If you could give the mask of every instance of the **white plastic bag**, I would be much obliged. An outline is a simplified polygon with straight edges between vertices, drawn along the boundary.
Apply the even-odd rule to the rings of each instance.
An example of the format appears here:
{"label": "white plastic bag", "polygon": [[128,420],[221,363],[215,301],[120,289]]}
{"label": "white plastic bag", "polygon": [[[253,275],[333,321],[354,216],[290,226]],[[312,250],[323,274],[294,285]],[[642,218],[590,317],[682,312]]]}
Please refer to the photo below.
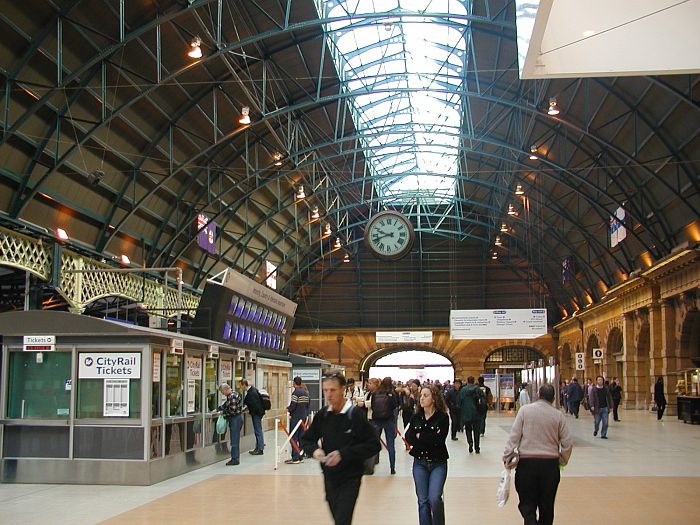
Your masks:
{"label": "white plastic bag", "polygon": [[505,468],[501,473],[501,475],[496,497],[498,507],[503,507],[507,502],[509,496],[511,483],[511,470]]}

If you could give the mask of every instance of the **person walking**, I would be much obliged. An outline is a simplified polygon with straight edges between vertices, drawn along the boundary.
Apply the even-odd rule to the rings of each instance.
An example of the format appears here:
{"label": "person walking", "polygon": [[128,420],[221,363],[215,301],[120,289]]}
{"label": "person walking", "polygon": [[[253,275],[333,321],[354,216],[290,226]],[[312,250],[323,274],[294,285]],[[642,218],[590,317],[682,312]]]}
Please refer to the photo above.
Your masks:
{"label": "person walking", "polygon": [[469,453],[475,452],[476,454],[480,454],[480,444],[481,422],[482,416],[477,412],[476,405],[476,397],[483,395],[479,387],[475,383],[474,376],[467,377],[467,385],[461,388],[457,398],[460,411],[461,422],[464,426],[466,437],[469,447]]}
{"label": "person walking", "polygon": [[530,397],[528,391],[528,386],[527,382],[522,382],[521,389],[519,394],[518,401],[519,407],[525,406],[530,403]]}
{"label": "person walking", "polygon": [[620,421],[618,411],[622,399],[623,391],[622,387],[620,386],[618,378],[614,377],[609,387],[613,404],[613,417],[614,421],[618,422]]}
{"label": "person walking", "polygon": [[390,377],[385,377],[381,382],[379,388],[371,395],[371,423],[375,428],[379,437],[381,437],[382,430],[384,431],[387,450],[389,455],[390,470],[391,476],[396,474],[395,466],[396,458],[395,444],[396,432],[396,424],[395,411],[398,406],[397,396],[395,394],[392,381]]}
{"label": "person walking", "polygon": [[[287,409],[290,415],[290,431],[296,429],[291,438],[299,447],[299,439],[302,433],[301,423],[305,422],[308,418],[310,401],[308,393],[303,387],[301,377],[298,376],[293,379],[294,389],[292,392],[290,403]],[[298,451],[292,444],[291,458],[285,461],[286,464],[297,464],[303,462],[303,457],[301,451]]]}
{"label": "person walking", "polygon": [[567,388],[567,393],[570,405],[571,413],[576,417],[574,418],[579,418],[579,414],[580,404],[583,398],[583,390],[579,384],[577,378],[573,377],[570,382]]}
{"label": "person walking", "polygon": [[505,468],[512,468],[516,464],[515,486],[519,499],[518,507],[523,519],[524,525],[552,525],[554,518],[554,505],[560,477],[560,466],[564,466],[568,463],[573,447],[573,441],[564,415],[553,406],[555,394],[554,385],[544,384],[539,389],[537,401],[521,407],[517,414],[504,450],[503,459]]}
{"label": "person walking", "polygon": [[593,437],[597,436],[602,422],[601,435],[601,439],[607,439],[608,423],[609,412],[612,405],[612,398],[609,389],[604,383],[604,378],[598,375],[596,379],[596,384],[591,390],[589,397],[590,407],[591,411],[594,416],[594,430]]}
{"label": "person walking", "polygon": [[319,461],[324,477],[326,497],[335,525],[350,525],[361,483],[365,460],[379,453],[381,446],[375,430],[366,419],[362,411],[353,406],[352,402],[344,398],[345,377],[339,372],[323,377],[322,387],[324,396],[328,404],[319,411],[309,428],[301,437],[301,443],[306,455]]}
{"label": "person walking", "polygon": [[482,392],[487,402],[486,410],[481,414],[482,418],[481,433],[481,437],[485,437],[486,424],[486,420],[488,413],[488,409],[490,408],[493,401],[493,397],[491,389],[485,384],[485,380],[483,376],[478,377],[478,385]]}
{"label": "person walking", "polygon": [[243,418],[242,413],[243,407],[240,394],[232,389],[227,383],[222,383],[219,387],[220,393],[225,396],[225,401],[218,408],[228,423],[230,439],[230,447],[231,459],[225,464],[228,466],[240,465],[240,434],[243,423]]}
{"label": "person walking", "polygon": [[662,418],[667,404],[664,391],[664,386],[663,377],[659,376],[656,381],[654,388],[654,401],[657,407],[657,419],[659,422]]}
{"label": "person walking", "polygon": [[262,419],[265,413],[262,402],[261,396],[258,390],[245,379],[240,382],[242,388],[245,392],[243,400],[243,404],[247,407],[251,417],[256,442],[255,449],[248,451],[252,455],[262,455],[264,452],[264,437],[262,427]]}
{"label": "person walking", "polygon": [[452,388],[445,393],[444,398],[449,411],[449,415],[451,420],[451,439],[454,441],[458,440],[456,435],[458,431],[461,432],[462,428],[460,413],[460,409],[458,405],[458,396],[462,386],[462,381],[459,379],[455,379]]}
{"label": "person walking", "polygon": [[447,462],[449,455],[445,444],[449,426],[449,418],[447,414],[447,408],[441,391],[435,385],[421,389],[419,407],[411,418],[409,429],[406,433],[406,440],[412,447],[410,453],[414,458],[412,471],[418,504],[419,525],[445,525],[445,516],[443,496],[443,491],[447,475]]}

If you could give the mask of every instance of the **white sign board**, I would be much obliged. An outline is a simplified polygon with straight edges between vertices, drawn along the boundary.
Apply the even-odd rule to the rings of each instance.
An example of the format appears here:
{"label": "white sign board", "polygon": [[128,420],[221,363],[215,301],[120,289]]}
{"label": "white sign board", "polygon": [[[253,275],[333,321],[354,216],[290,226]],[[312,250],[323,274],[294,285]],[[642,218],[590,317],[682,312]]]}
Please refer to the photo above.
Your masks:
{"label": "white sign board", "polygon": [[186,356],[186,379],[191,380],[202,380],[202,357],[196,357]]}
{"label": "white sign board", "polygon": [[232,361],[228,360],[220,360],[220,382],[230,382],[233,378],[233,366]]}
{"label": "white sign board", "polygon": [[129,417],[129,379],[104,379],[104,397],[103,416],[108,417]]}
{"label": "white sign board", "polygon": [[502,374],[499,376],[500,386],[499,390],[501,399],[506,398],[510,399],[514,399],[515,395],[514,384],[514,374]]}
{"label": "white sign board", "polygon": [[23,336],[23,351],[35,351],[39,352],[48,351],[55,351],[56,335],[41,335],[39,336]]}
{"label": "white sign board", "polygon": [[603,349],[599,348],[593,348],[592,351],[592,357],[595,359],[602,359],[603,357]]}
{"label": "white sign board", "polygon": [[577,351],[576,356],[576,370],[579,371],[585,370],[585,363],[584,359],[585,355],[583,352],[578,353]]}
{"label": "white sign board", "polygon": [[377,343],[433,343],[433,331],[418,331],[416,332],[376,332],[375,341]]}
{"label": "white sign board", "polygon": [[195,379],[188,379],[187,406],[187,413],[191,413],[195,412],[196,385]]}
{"label": "white sign board", "polygon": [[321,377],[321,371],[318,367],[313,369],[292,369],[292,378],[299,377],[304,381],[319,381]]}
{"label": "white sign board", "polygon": [[501,310],[451,310],[450,315],[450,339],[502,339],[506,338],[531,339],[547,334],[547,309],[503,309]]}
{"label": "white sign board", "polygon": [[103,379],[110,378],[139,379],[141,370],[141,353],[118,353],[79,353],[79,368],[78,377],[82,379]]}
{"label": "white sign board", "polygon": [[153,361],[152,382],[156,383],[160,382],[161,370],[161,356],[160,352],[155,352],[153,355]]}

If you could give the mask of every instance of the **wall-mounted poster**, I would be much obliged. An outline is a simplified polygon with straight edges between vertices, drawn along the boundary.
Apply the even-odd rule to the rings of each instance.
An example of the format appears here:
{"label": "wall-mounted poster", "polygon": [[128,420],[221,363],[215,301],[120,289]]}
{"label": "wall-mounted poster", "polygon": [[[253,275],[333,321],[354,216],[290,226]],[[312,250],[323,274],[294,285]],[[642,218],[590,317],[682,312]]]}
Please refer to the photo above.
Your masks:
{"label": "wall-mounted poster", "polygon": [[129,379],[104,379],[104,393],[103,397],[104,401],[103,412],[103,416],[108,417],[129,417]]}

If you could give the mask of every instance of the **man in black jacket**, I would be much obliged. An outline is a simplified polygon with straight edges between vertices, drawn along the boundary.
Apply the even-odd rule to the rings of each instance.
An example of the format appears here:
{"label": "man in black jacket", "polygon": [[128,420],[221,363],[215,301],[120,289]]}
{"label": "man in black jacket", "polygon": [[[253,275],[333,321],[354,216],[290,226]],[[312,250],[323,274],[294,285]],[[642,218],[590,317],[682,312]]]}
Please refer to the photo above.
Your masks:
{"label": "man in black jacket", "polygon": [[245,392],[243,400],[244,405],[248,408],[251,418],[256,441],[255,449],[248,452],[253,455],[262,455],[265,446],[262,425],[262,419],[265,413],[262,403],[262,399],[257,389],[253,386],[249,384],[247,380],[243,379],[240,383],[241,387]]}
{"label": "man in black jacket", "polygon": [[455,379],[453,387],[446,391],[444,397],[449,410],[449,414],[451,421],[451,439],[454,441],[458,440],[456,433],[462,431],[462,426],[460,420],[460,409],[457,403],[457,397],[462,386],[462,381],[459,379]]}
{"label": "man in black jacket", "polygon": [[360,411],[352,408],[352,402],[344,398],[345,377],[341,374],[337,373],[323,378],[323,392],[328,405],[319,411],[308,430],[302,435],[301,442],[304,453],[320,462],[324,477],[326,496],[335,525],[350,525],[355,504],[358,496],[364,469],[364,461],[379,453],[381,446],[375,430]]}

